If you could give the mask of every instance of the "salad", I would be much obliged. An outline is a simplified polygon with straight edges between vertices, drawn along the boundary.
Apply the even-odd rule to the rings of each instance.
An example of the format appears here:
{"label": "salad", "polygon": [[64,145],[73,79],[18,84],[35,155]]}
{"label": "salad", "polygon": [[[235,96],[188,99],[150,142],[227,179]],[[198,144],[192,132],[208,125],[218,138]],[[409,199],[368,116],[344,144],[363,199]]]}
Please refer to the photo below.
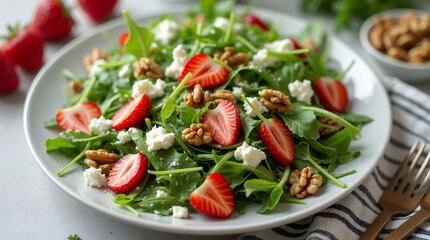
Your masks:
{"label": "salad", "polygon": [[331,173],[339,166],[360,156],[360,152],[348,150],[351,141],[359,138],[361,126],[373,120],[368,117],[348,112],[348,93],[341,81],[349,68],[342,70],[331,68],[329,62],[330,43],[326,42],[321,21],[312,22],[295,36],[280,36],[275,27],[251,13],[251,7],[237,14],[233,10],[233,1],[201,0],[199,11],[189,11],[181,21],[167,15],[154,20],[150,26],[138,26],[126,11],[122,11],[129,29],[119,37],[119,45],[107,33],[106,38],[113,46],[109,53],[97,47],[83,59],[88,74],[80,77],[66,69],[62,72],[68,80],[66,91],[69,100],[54,118],[45,122],[45,127],[62,129],[60,136],[46,141],[46,152],[59,153],[73,160],[57,173],[59,177],[74,163],[81,165],[86,184],[93,187],[107,186],[109,195],[114,201],[137,215],[142,211],[167,216],[186,218],[189,212],[195,211],[218,218],[228,218],[235,212],[244,213],[248,205],[255,203],[261,204],[260,214],[270,213],[279,204],[306,204],[300,199],[312,196],[323,185],[332,180],[341,188],[347,187],[340,179],[356,170],[335,175]]}

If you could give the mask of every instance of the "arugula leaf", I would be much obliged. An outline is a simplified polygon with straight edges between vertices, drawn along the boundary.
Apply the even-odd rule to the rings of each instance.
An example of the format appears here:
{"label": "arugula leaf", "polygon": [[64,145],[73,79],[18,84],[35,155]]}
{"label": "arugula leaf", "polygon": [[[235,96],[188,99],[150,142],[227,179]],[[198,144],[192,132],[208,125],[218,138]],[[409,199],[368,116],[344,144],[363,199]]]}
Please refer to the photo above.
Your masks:
{"label": "arugula leaf", "polygon": [[123,10],[123,14],[129,28],[130,32],[130,36],[128,42],[124,46],[124,53],[133,54],[136,58],[148,57],[150,52],[151,45],[154,40],[154,34],[146,27],[140,27],[136,25],[129,15],[127,10]]}
{"label": "arugula leaf", "polygon": [[329,138],[327,140],[325,143],[328,147],[332,147],[337,149],[338,152],[343,152],[347,150],[354,136],[354,135],[349,129],[345,128],[340,131],[334,134]]}
{"label": "arugula leaf", "polygon": [[279,115],[292,133],[302,138],[315,140],[319,138],[318,126],[318,122],[316,117],[314,113],[310,111],[305,111],[298,106],[299,105],[292,103],[292,111],[286,114],[279,114]]}
{"label": "arugula leaf", "polygon": [[[163,171],[197,167],[197,165],[187,154],[178,152],[172,147],[151,152],[149,152],[146,143],[146,137],[141,130],[137,130],[130,133],[132,139],[147,158],[155,171]],[[201,183],[201,177],[199,172],[192,171],[194,172],[185,172],[174,174],[170,176],[161,176],[156,179],[162,180],[166,183],[168,183],[169,192],[176,197],[178,201],[183,202],[188,199],[191,192]]]}
{"label": "arugula leaf", "polygon": [[57,137],[53,139],[48,139],[45,144],[46,146],[46,152],[49,153],[57,152],[62,154],[69,158],[72,158],[76,156],[79,152],[79,150],[76,145],[69,140],[61,137]]}
{"label": "arugula leaf", "polygon": [[342,113],[338,113],[338,115],[347,121],[355,125],[360,124],[366,124],[371,122],[374,120],[371,118],[366,116],[353,113],[349,112],[344,112]]}
{"label": "arugula leaf", "polygon": [[296,36],[298,41],[302,42],[308,38],[312,39],[313,43],[315,44],[318,49],[322,49],[324,44],[325,36],[324,25],[322,20],[315,20],[306,25],[306,27],[302,29],[300,33]]}
{"label": "arugula leaf", "polygon": [[272,191],[278,184],[279,183],[271,182],[266,180],[258,179],[250,179],[245,182],[244,185],[246,193],[246,197],[248,197],[252,194],[256,192],[264,192],[268,193]]}

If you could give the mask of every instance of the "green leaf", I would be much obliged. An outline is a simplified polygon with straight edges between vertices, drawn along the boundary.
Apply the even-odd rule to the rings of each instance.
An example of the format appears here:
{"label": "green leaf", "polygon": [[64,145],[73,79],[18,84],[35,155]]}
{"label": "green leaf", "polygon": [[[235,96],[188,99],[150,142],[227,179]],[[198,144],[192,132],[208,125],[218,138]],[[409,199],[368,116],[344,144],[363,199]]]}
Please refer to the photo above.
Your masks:
{"label": "green leaf", "polygon": [[270,192],[278,185],[278,183],[260,179],[250,179],[245,182],[244,185],[246,196],[247,197],[254,193],[261,192],[269,193]]}
{"label": "green leaf", "polygon": [[337,114],[347,121],[355,125],[360,124],[364,124],[372,122],[374,120],[371,118],[366,116],[353,113],[349,112],[346,112]]}
{"label": "green leaf", "polygon": [[183,203],[179,201],[174,197],[160,197],[158,198],[153,198],[142,201],[137,205],[143,210],[143,211],[156,213],[162,216],[167,216],[172,214],[172,207],[175,206],[184,206],[184,203]]}
{"label": "green leaf", "polygon": [[316,45],[318,49],[322,49],[324,42],[325,39],[324,24],[322,20],[315,20],[311,22],[304,28],[303,28],[301,32],[296,36],[298,41],[301,42],[308,38],[312,39],[313,43]]}
{"label": "green leaf", "polygon": [[199,1],[200,7],[200,12],[205,15],[208,19],[213,19],[215,16],[215,0],[201,0]]}
{"label": "green leaf", "polygon": [[179,108],[180,118],[184,125],[189,125],[194,122],[193,121],[195,115],[197,111],[193,108],[192,107],[188,107],[184,106],[185,107],[177,107],[177,111]]}
{"label": "green leaf", "polygon": [[286,114],[279,114],[282,119],[292,133],[302,138],[315,140],[320,137],[318,130],[318,122],[316,117],[314,113],[310,111],[305,111],[299,107],[298,108],[296,104],[292,104],[292,111]]}
{"label": "green leaf", "polygon": [[123,14],[129,28],[130,32],[130,36],[128,42],[124,46],[124,53],[132,54],[138,58],[147,57],[149,56],[151,44],[154,40],[154,34],[146,27],[141,27],[137,26],[128,14],[127,10],[123,10]]}
{"label": "green leaf", "polygon": [[281,187],[275,187],[272,191],[266,203],[257,213],[263,214],[274,209],[280,200],[284,192],[283,188]]}
{"label": "green leaf", "polygon": [[52,152],[60,153],[64,155],[69,158],[72,158],[76,156],[79,152],[79,151],[78,147],[69,140],[61,137],[57,137],[53,139],[48,139],[45,144],[46,146],[46,152],[49,153],[54,153]]}
{"label": "green leaf", "polygon": [[[172,147],[149,152],[146,143],[146,137],[141,130],[137,130],[130,133],[132,139],[147,158],[155,171],[165,171],[197,167],[197,163],[192,160],[187,154],[178,152]],[[158,179],[163,181],[168,184],[169,192],[176,197],[178,201],[182,202],[186,201],[191,193],[201,182],[201,176],[199,172],[194,171],[192,172],[185,172],[174,174],[170,176],[161,175]]]}
{"label": "green leaf", "polygon": [[349,129],[345,128],[344,129],[334,134],[329,138],[327,140],[325,144],[326,146],[336,148],[338,152],[342,152],[347,151],[352,140],[354,136],[354,135]]}

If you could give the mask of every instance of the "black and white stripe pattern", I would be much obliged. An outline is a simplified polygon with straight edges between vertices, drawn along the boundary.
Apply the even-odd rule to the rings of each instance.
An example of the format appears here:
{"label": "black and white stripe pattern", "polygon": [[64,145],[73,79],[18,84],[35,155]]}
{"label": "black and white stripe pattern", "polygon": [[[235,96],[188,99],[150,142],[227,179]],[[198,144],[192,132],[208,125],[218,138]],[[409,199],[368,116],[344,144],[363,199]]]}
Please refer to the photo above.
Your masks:
{"label": "black and white stripe pattern", "polygon": [[[388,79],[387,83],[393,116],[393,125],[392,134],[385,153],[374,171],[358,188],[342,200],[313,216],[294,223],[267,230],[242,234],[240,240],[264,240],[289,239],[294,240],[298,239],[317,240],[358,239],[382,210],[377,203],[395,171],[413,143],[417,140],[424,142],[430,142],[430,97],[424,93],[396,79]],[[417,211],[417,209],[408,216],[398,216],[393,218],[380,233],[379,239],[382,239],[399,226]],[[430,221],[422,225],[409,239],[430,239]],[[425,150],[423,155],[428,155]]]}

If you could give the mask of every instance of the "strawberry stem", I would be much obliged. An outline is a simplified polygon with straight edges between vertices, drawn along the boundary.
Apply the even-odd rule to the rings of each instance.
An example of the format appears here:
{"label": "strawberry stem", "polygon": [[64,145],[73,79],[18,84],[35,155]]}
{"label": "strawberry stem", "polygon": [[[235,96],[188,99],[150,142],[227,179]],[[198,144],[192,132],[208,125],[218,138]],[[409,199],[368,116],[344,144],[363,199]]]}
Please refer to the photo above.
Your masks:
{"label": "strawberry stem", "polygon": [[234,69],[233,69],[229,66],[217,58],[212,59],[218,64],[224,67],[225,68],[230,72],[234,71]]}
{"label": "strawberry stem", "polygon": [[203,167],[195,167],[191,168],[187,168],[172,170],[163,171],[159,171],[147,170],[148,174],[157,175],[164,175],[173,174],[189,172],[202,171],[203,171]]}
{"label": "strawberry stem", "polygon": [[268,119],[267,119],[263,116],[262,115],[262,114],[255,109],[255,108],[243,94],[241,96],[245,101],[252,109],[254,112],[259,118],[261,120],[266,124],[268,123]]}
{"label": "strawberry stem", "polygon": [[[190,54],[190,57],[195,56],[199,48],[200,43],[200,39],[196,39],[195,44]],[[202,22],[198,22],[197,24],[196,35],[199,36],[201,35],[202,29]]]}
{"label": "strawberry stem", "polygon": [[254,53],[257,53],[258,51],[258,49],[254,46],[247,40],[241,36],[240,35],[236,35],[236,37],[239,41],[240,42],[243,44]]}
{"label": "strawberry stem", "polygon": [[359,138],[360,136],[360,129],[356,127],[341,117],[331,112],[324,109],[319,108],[315,107],[305,106],[301,106],[302,109],[306,111],[312,111],[318,115],[329,118],[339,123],[351,131]]}
{"label": "strawberry stem", "polygon": [[216,163],[216,165],[212,168],[213,169],[209,171],[208,174],[209,176],[212,173],[217,172],[226,161],[232,157],[233,157],[234,153],[234,151],[231,151],[229,152],[222,157],[220,161]]}
{"label": "strawberry stem", "polygon": [[67,168],[68,168],[77,161],[85,155],[85,151],[89,149],[91,145],[91,141],[89,141],[85,147],[81,152],[81,153],[76,156],[73,160],[62,169],[57,172],[57,176],[61,176]]}
{"label": "strawberry stem", "polygon": [[328,172],[314,161],[312,160],[314,159],[309,158],[308,161],[323,174],[328,178],[334,182],[338,185],[343,188],[346,188],[346,184],[342,182],[335,178],[332,174]]}
{"label": "strawberry stem", "polygon": [[228,42],[230,39],[230,38],[232,31],[234,22],[235,14],[236,13],[232,12],[230,14],[230,20],[229,25],[227,29],[226,36],[225,34],[224,42]]}

